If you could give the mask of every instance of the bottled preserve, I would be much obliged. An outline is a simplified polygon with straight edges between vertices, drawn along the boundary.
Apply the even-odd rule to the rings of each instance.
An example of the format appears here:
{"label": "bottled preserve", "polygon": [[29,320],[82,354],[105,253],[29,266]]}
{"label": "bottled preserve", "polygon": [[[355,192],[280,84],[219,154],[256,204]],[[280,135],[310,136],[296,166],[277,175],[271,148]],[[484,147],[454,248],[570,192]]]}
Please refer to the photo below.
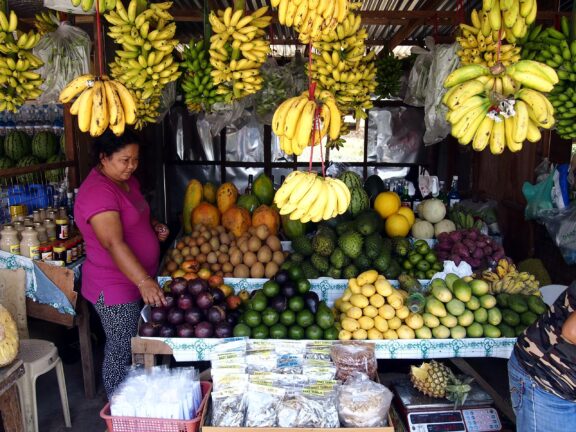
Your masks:
{"label": "bottled preserve", "polygon": [[20,242],[18,236],[18,232],[13,225],[7,225],[4,226],[0,233],[0,250],[13,254],[20,255]]}
{"label": "bottled preserve", "polygon": [[21,255],[36,260],[40,259],[39,242],[37,233],[33,226],[28,226],[21,232],[22,239],[20,243],[20,247]]}
{"label": "bottled preserve", "polygon": [[453,176],[451,187],[451,188],[448,195],[448,205],[449,209],[451,209],[460,202],[460,197],[458,189],[458,176]]}

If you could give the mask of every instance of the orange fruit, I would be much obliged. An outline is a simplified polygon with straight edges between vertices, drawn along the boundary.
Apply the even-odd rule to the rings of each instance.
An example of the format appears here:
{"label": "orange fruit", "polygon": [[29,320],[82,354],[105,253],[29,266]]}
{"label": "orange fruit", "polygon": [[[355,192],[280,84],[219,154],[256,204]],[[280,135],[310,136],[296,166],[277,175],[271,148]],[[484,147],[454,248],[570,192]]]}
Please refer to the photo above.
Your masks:
{"label": "orange fruit", "polygon": [[399,213],[396,213],[387,218],[385,224],[385,228],[386,234],[390,237],[406,237],[410,231],[411,226],[407,218]]}
{"label": "orange fruit", "polygon": [[408,207],[401,206],[397,213],[405,217],[408,221],[411,227],[412,227],[415,221],[415,216],[413,210]]}
{"label": "orange fruit", "polygon": [[376,198],[374,204],[374,209],[379,213],[381,217],[385,219],[392,215],[397,213],[401,206],[401,201],[399,195],[394,192],[388,191],[379,193]]}

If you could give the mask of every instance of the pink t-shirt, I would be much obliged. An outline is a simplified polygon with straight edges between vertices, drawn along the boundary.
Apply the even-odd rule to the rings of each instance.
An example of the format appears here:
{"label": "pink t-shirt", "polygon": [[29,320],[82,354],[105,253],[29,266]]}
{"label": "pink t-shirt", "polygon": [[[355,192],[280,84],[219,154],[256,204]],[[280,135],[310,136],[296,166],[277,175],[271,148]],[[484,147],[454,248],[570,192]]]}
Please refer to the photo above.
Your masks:
{"label": "pink t-shirt", "polygon": [[112,305],[133,302],[141,298],[138,288],[120,271],[109,253],[99,242],[89,221],[92,216],[105,211],[117,211],[121,219],[124,240],[149,275],[155,276],[160,252],[157,236],[150,223],[150,209],[140,191],[138,182],[133,176],[128,180],[129,192],[124,190],[96,169],[92,170],[79,189],[74,208],[75,221],[84,238],[86,246],[86,260],[82,267],[82,295],[93,303],[97,302],[100,292],[104,293],[105,304]]}

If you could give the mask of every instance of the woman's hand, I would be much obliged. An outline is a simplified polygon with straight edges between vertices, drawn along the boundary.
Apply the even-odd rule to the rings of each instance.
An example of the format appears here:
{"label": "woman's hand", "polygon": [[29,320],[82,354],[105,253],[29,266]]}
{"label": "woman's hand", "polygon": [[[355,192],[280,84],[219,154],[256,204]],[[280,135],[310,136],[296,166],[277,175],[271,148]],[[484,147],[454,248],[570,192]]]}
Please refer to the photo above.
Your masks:
{"label": "woman's hand", "polygon": [[138,287],[140,291],[145,304],[152,306],[166,306],[166,301],[162,290],[157,282],[153,278],[149,278],[140,283],[139,287]]}
{"label": "woman's hand", "polygon": [[568,340],[571,344],[576,344],[576,311],[570,314],[564,323],[562,327],[562,336]]}
{"label": "woman's hand", "polygon": [[156,233],[158,238],[161,242],[165,241],[168,237],[170,232],[168,226],[165,224],[161,223],[157,223],[154,225],[154,229]]}

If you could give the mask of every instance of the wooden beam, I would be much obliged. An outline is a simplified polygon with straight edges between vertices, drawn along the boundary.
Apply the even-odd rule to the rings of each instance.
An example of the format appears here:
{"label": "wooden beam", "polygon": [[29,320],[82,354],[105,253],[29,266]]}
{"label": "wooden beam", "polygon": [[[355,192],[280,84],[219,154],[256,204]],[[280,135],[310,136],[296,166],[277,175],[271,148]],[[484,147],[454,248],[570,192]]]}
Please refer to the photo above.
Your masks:
{"label": "wooden beam", "polygon": [[[391,50],[402,43],[406,39],[411,36],[414,31],[419,27],[425,24],[430,18],[420,18],[412,20],[396,32],[391,39],[387,47]],[[420,10],[436,11],[436,10],[443,2],[443,0],[428,0],[422,7]],[[455,17],[456,15],[454,12],[453,14]]]}

